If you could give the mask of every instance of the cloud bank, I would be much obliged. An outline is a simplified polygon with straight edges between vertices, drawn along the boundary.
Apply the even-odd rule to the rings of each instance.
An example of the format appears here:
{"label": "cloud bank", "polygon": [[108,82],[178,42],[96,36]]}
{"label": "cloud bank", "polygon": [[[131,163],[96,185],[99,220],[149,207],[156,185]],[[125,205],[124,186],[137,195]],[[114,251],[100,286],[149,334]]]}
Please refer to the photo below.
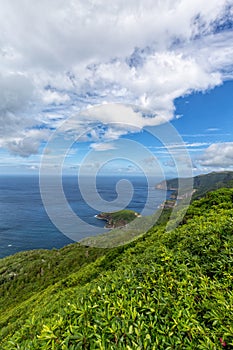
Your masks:
{"label": "cloud bank", "polygon": [[226,142],[224,143],[215,143],[209,146],[205,151],[203,155],[199,160],[199,162],[202,166],[209,167],[221,167],[232,168],[233,166],[233,142]]}
{"label": "cloud bank", "polygon": [[[113,3],[104,1],[43,0],[33,3],[29,0],[9,1],[0,0],[0,28],[1,32],[0,45],[0,147],[6,148],[11,152],[25,157],[36,153],[42,140],[46,140],[51,132],[67,118],[77,116],[77,127],[84,131],[92,124],[119,121],[129,122],[141,128],[147,125],[157,125],[165,120],[171,120],[175,117],[174,99],[198,91],[205,91],[221,84],[225,80],[233,77],[233,34],[231,29],[233,11],[232,0],[212,0],[211,2],[179,0],[172,1],[140,0],[129,1],[117,0]],[[119,128],[112,128],[106,131],[107,140],[115,139],[128,132],[135,132],[133,128],[126,125]],[[108,103],[119,103],[119,107],[114,111],[106,106],[103,113],[79,113],[88,107]],[[123,108],[122,104],[133,104],[149,109],[152,113],[149,119],[128,107]],[[94,135],[93,140],[98,140],[98,136]]]}

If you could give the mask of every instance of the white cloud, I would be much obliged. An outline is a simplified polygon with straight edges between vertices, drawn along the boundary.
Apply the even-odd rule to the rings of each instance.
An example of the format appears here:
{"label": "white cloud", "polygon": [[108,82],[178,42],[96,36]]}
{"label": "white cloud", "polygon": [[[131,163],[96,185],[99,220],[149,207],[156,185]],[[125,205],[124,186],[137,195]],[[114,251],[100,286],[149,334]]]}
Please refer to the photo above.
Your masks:
{"label": "white cloud", "polygon": [[225,143],[216,143],[211,145],[205,150],[203,155],[198,161],[198,162],[201,166],[208,167],[221,167],[219,168],[228,167],[232,167],[233,165],[233,142],[227,142]]}
{"label": "white cloud", "polygon": [[145,126],[159,125],[167,120],[161,116],[155,115],[148,117],[143,117],[143,112],[147,112],[142,109],[141,107],[140,111],[138,108],[121,104],[117,104],[109,103],[110,104],[105,104],[98,106],[94,108],[88,109],[80,114],[92,121],[97,121],[101,122],[105,124],[111,123],[115,124],[120,128],[125,128],[132,131],[138,131]]}
{"label": "white cloud", "polygon": [[63,94],[56,92],[58,91],[45,90],[42,98],[45,104],[53,104],[57,105],[62,104],[70,100],[69,96],[67,94]]}
{"label": "white cloud", "polygon": [[41,142],[47,139],[49,134],[48,130],[43,129],[41,130],[37,129],[34,129],[20,133],[17,134],[17,136],[6,137],[1,139],[0,142],[0,147],[4,147],[8,149],[12,155],[19,155],[23,157],[28,157],[33,154],[37,154],[40,146]]}
{"label": "white cloud", "polygon": [[20,130],[24,130],[25,127],[31,126],[35,123],[35,119],[24,112],[29,110],[32,106],[30,105],[34,98],[33,93],[33,85],[29,78],[26,75],[17,72],[13,73],[8,73],[0,74],[0,92],[1,90],[0,98],[0,137],[3,137],[7,135],[12,135],[15,131]]}
{"label": "white cloud", "polygon": [[205,142],[195,142],[191,143],[185,142],[183,143],[179,143],[169,144],[165,146],[149,146],[149,148],[157,150],[158,149],[178,149],[183,150],[185,148],[197,148],[209,145],[209,143]]}
{"label": "white cloud", "polygon": [[211,132],[220,131],[220,129],[218,128],[209,128],[205,130]]}
{"label": "white cloud", "polygon": [[95,144],[91,144],[91,148],[95,150],[96,151],[104,151],[116,149],[117,148],[113,145],[115,144],[109,143],[93,143]]}
{"label": "white cloud", "polygon": [[203,142],[194,142],[192,143],[184,142],[184,144],[176,144],[168,145],[167,149],[181,149],[181,150],[185,148],[197,148],[209,145],[209,143]]}
{"label": "white cloud", "polygon": [[[117,0],[113,3],[104,1],[79,1],[43,0],[33,3],[29,0],[9,1],[0,0],[0,65],[1,69],[0,86],[2,92],[0,98],[1,146],[6,147],[16,154],[26,156],[37,151],[40,140],[39,135],[30,133],[39,124],[54,129],[65,119],[78,113],[87,106],[105,103],[119,103],[118,107],[111,105],[95,111],[83,113],[78,119],[75,128],[85,131],[91,123],[102,123],[117,122],[119,126],[111,127],[104,132],[107,140],[115,139],[128,132],[135,132],[134,125],[138,126],[138,131],[146,125],[155,125],[174,118],[174,99],[197,91],[206,91],[232,76],[233,66],[233,32],[214,33],[218,23],[224,23],[232,14],[232,0],[214,0],[207,2],[200,0],[170,0],[166,1],[152,0]],[[126,106],[122,107],[123,103],[133,103],[152,110],[154,117],[146,119],[143,115]],[[99,140],[99,136],[93,132],[93,140]]]}
{"label": "white cloud", "polygon": [[31,166],[30,165],[29,170],[33,170],[34,172],[34,170],[38,170],[38,166]]}

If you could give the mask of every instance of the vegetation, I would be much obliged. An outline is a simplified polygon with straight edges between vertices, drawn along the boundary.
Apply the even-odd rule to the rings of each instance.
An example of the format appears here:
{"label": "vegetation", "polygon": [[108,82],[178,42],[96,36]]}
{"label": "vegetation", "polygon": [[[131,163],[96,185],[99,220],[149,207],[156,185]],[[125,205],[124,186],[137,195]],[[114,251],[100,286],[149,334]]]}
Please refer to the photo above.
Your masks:
{"label": "vegetation", "polygon": [[[182,179],[182,184],[185,192],[185,186],[187,183],[187,192],[189,189],[190,184],[193,179],[193,187],[195,191],[192,198],[195,199],[201,198],[205,193],[221,188],[233,188],[233,172],[229,171],[225,171],[221,172],[213,172],[208,174],[204,174],[196,176],[192,179],[188,178],[186,179]],[[178,187],[178,178],[163,181],[155,186],[158,188],[172,190],[175,192]]]}
{"label": "vegetation", "polygon": [[[77,244],[52,252],[42,251],[22,253],[0,260],[3,277],[0,294],[3,310],[0,316],[0,327],[1,349],[49,349],[173,349],[233,349],[233,201],[233,189],[222,189],[209,193],[202,199],[193,201],[179,227],[169,232],[165,231],[167,210],[156,225],[135,241],[121,247],[109,249],[101,249],[85,247]],[[51,265],[48,269],[48,260]]]}
{"label": "vegetation", "polygon": [[35,250],[18,253],[0,260],[0,308],[2,311],[7,308],[15,305],[27,299],[32,293],[41,291],[50,285],[54,284],[71,273],[79,271],[83,267],[95,260],[100,256],[104,254],[104,250],[96,248],[87,248],[77,243],[71,244],[59,250],[55,249],[51,251],[47,250]]}
{"label": "vegetation", "polygon": [[107,221],[106,228],[114,228],[121,227],[126,225],[130,222],[134,220],[135,220],[135,218],[139,216],[139,214],[131,210],[123,209],[125,210],[116,211],[118,212],[106,213],[104,212],[97,215],[97,218]]}

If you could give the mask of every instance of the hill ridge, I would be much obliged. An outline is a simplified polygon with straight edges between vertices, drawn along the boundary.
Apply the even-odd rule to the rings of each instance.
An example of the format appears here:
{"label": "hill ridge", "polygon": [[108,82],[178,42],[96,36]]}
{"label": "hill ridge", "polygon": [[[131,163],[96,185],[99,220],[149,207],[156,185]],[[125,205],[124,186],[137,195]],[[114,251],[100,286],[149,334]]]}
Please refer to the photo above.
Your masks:
{"label": "hill ridge", "polygon": [[[182,178],[182,183],[183,191],[191,191],[190,186],[190,180],[193,180],[193,188],[194,190],[192,198],[194,199],[199,198],[209,191],[215,190],[219,188],[225,187],[229,188],[233,187],[233,171],[223,171],[221,172],[211,172],[206,174],[202,174],[195,176],[191,178],[190,177],[186,178]],[[169,190],[173,191],[173,197],[177,194],[179,178],[171,178],[173,179],[164,180],[156,185],[155,184],[155,188],[165,190]],[[187,189],[184,188],[187,181]]]}

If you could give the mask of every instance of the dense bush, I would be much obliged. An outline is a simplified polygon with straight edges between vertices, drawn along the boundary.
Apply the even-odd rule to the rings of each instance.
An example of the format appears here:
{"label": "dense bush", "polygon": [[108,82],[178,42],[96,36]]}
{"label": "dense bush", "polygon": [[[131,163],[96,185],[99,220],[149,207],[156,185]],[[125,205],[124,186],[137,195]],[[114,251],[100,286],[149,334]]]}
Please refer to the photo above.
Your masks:
{"label": "dense bush", "polygon": [[[165,232],[165,226],[161,224],[153,228],[144,236],[127,246],[106,251],[96,250],[91,261],[84,264],[79,262],[80,256],[71,263],[80,267],[55,282],[51,278],[51,284],[34,290],[22,303],[19,299],[13,306],[9,306],[0,316],[2,341],[1,349],[64,349],[209,349],[233,349],[233,343],[233,220],[233,211],[232,207],[233,189],[221,189],[192,204],[189,209],[182,225],[170,232]],[[25,289],[31,282],[25,279]],[[13,288],[15,283],[14,278],[11,282]],[[8,261],[14,261],[14,257],[10,257]],[[7,299],[3,295],[2,302]],[[25,264],[28,261],[25,255]]]}

